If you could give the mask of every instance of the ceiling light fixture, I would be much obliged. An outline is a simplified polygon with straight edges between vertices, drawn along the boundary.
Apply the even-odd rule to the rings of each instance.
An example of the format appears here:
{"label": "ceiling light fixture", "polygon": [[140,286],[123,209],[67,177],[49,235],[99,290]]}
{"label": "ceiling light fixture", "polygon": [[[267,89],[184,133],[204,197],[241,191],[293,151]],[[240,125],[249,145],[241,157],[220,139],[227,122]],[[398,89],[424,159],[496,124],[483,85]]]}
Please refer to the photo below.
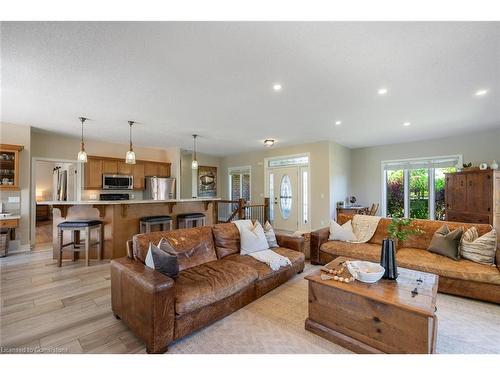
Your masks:
{"label": "ceiling light fixture", "polygon": [[81,122],[81,140],[80,151],[78,152],[77,159],[79,162],[86,163],[87,161],[87,153],[85,152],[85,148],[83,136],[83,125],[87,118],[83,117],[79,117],[79,119]]}
{"label": "ceiling light fixture", "polygon": [[275,141],[274,139],[266,139],[264,142],[265,147],[272,147],[274,145]]}
{"label": "ceiling light fixture", "polygon": [[407,127],[411,125],[411,123],[409,122],[405,122],[404,121],[403,126]]}
{"label": "ceiling light fixture", "polygon": [[193,157],[192,164],[191,166],[193,170],[197,170],[198,169],[198,165],[196,147],[196,140],[198,136],[197,134],[194,134],[192,135],[193,139]]}
{"label": "ceiling light fixture", "polygon": [[486,89],[481,89],[477,91],[476,90],[475,96],[485,96],[488,92],[488,90]]}
{"label": "ceiling light fixture", "polygon": [[129,141],[130,141],[129,145],[129,149],[126,154],[125,161],[126,164],[136,164],[136,160],[135,153],[133,150],[132,139],[132,127],[135,122],[133,121],[128,121],[129,127]]}
{"label": "ceiling light fixture", "polygon": [[273,90],[276,91],[281,91],[282,89],[282,85],[279,83],[275,83],[273,86]]}
{"label": "ceiling light fixture", "polygon": [[335,122],[335,125],[341,125],[342,123],[343,122],[339,120]]}
{"label": "ceiling light fixture", "polygon": [[379,95],[384,95],[388,93],[388,89],[386,88],[379,88],[381,89],[377,89],[379,90],[377,91]]}

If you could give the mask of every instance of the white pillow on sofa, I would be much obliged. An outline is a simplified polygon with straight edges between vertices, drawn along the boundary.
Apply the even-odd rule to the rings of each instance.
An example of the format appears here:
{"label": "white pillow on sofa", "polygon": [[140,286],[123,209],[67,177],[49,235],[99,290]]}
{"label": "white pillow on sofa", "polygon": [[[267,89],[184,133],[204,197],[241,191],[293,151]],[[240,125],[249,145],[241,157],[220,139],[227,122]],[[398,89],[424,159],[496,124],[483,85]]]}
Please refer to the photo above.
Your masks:
{"label": "white pillow on sofa", "polygon": [[242,255],[249,254],[255,252],[270,249],[262,226],[257,220],[254,225],[251,220],[239,220],[234,222],[238,229],[240,233],[240,246]]}
{"label": "white pillow on sofa", "polygon": [[331,220],[330,225],[330,231],[329,240],[348,241],[358,241],[353,231],[352,225],[350,220],[343,224],[342,226],[333,220]]}

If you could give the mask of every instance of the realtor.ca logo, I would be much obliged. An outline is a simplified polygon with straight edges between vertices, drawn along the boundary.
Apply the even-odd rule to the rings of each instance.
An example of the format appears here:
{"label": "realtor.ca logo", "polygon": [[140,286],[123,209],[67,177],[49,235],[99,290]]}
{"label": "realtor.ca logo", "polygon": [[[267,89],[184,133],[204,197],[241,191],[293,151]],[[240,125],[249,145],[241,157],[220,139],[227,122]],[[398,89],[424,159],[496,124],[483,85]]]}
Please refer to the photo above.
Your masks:
{"label": "realtor.ca logo", "polygon": [[51,348],[29,347],[23,347],[9,348],[0,346],[0,354],[38,354],[42,353],[49,354],[63,354],[69,352],[67,348]]}

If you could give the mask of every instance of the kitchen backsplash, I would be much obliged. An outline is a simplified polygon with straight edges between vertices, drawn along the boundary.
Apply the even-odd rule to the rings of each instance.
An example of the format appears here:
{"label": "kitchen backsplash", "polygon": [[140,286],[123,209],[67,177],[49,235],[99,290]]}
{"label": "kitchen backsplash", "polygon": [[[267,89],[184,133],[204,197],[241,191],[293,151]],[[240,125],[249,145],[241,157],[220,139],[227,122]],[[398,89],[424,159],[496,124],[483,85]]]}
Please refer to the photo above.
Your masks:
{"label": "kitchen backsplash", "polygon": [[11,213],[16,215],[20,214],[21,208],[21,195],[20,191],[2,191],[0,194],[0,200],[2,204],[3,211]]}

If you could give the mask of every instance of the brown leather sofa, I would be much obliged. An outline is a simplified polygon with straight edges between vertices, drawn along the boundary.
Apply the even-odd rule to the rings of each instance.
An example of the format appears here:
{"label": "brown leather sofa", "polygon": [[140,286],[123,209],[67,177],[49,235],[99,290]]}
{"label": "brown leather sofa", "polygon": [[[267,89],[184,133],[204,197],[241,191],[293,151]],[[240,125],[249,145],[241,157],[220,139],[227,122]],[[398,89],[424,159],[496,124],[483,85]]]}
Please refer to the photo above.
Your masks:
{"label": "brown leather sofa", "polygon": [[[427,272],[439,275],[439,291],[445,293],[477,299],[496,303],[500,303],[500,243],[496,251],[496,262],[494,266],[480,264],[467,260],[462,259],[458,261],[426,251],[436,230],[444,224],[448,225],[451,231],[460,226],[466,228],[476,226],[480,236],[492,230],[492,226],[487,224],[477,224],[448,222],[428,220],[415,220],[415,225],[423,231],[423,233],[413,236],[400,244],[396,257],[398,266]],[[353,258],[377,262],[380,260],[381,244],[383,239],[387,237],[387,228],[391,220],[383,217],[379,222],[376,232],[369,242],[358,244],[336,241],[329,241],[329,228],[324,228],[311,233],[311,264],[325,264],[339,256],[345,256]],[[339,215],[338,221],[341,225],[352,218],[346,215]]]}
{"label": "brown leather sofa", "polygon": [[[304,267],[303,238],[280,235],[276,236],[280,247],[272,250],[289,258],[292,265],[273,271],[269,266],[250,257],[240,255],[240,244],[239,231],[233,223],[204,227],[138,234],[128,244],[128,257],[118,259],[111,262],[112,309],[116,317],[122,320],[145,344],[149,353],[164,353],[170,343],[184,336],[228,315],[258,298],[302,271]],[[144,262],[150,242],[158,243],[161,238],[166,238],[179,254],[179,275],[175,280],[145,266]]]}

